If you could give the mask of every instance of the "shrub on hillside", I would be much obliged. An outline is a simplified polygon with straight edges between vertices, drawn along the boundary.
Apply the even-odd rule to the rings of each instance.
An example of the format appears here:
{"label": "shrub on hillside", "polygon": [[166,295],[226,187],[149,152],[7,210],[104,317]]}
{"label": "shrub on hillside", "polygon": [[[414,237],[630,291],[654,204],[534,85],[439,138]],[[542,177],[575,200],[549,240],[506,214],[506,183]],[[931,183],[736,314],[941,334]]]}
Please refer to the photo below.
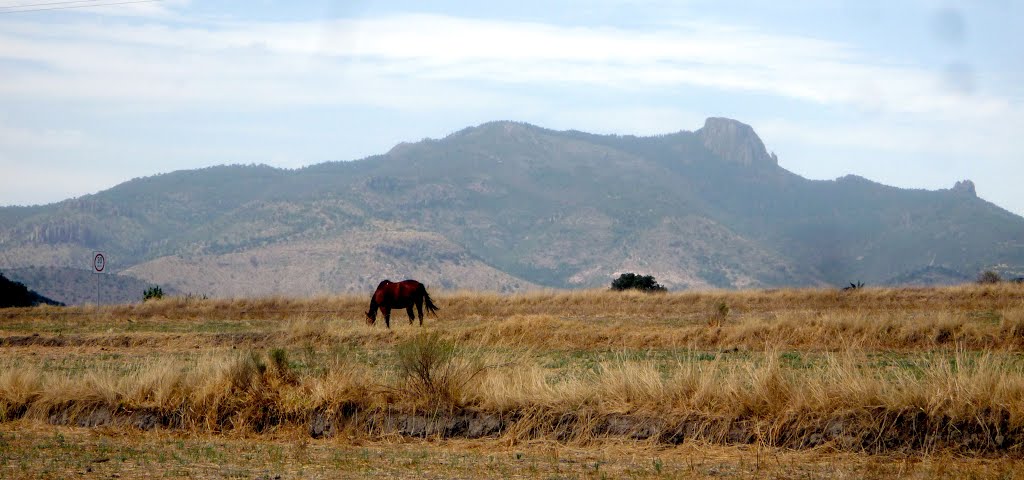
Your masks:
{"label": "shrub on hillside", "polygon": [[978,274],[977,283],[982,284],[996,284],[1002,282],[1002,277],[996,272],[992,270],[987,270]]}
{"label": "shrub on hillside", "polygon": [[634,273],[623,273],[611,283],[611,290],[621,291],[631,289],[635,289],[643,291],[658,292],[667,291],[667,288],[657,283],[652,275],[638,275]]}
{"label": "shrub on hillside", "polygon": [[164,294],[161,287],[157,286],[152,286],[144,291],[144,296],[143,301],[147,301],[153,299],[159,299],[163,298]]}

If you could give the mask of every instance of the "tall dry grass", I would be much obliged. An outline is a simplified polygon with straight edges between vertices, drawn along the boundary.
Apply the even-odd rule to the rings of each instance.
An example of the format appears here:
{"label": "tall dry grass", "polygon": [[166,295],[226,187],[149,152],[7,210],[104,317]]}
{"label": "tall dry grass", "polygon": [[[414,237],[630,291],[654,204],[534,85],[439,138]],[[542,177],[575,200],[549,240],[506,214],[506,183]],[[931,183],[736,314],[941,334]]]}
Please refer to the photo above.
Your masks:
{"label": "tall dry grass", "polygon": [[[1019,349],[1024,347],[1024,288],[1014,283],[925,289],[799,290],[651,294],[606,291],[540,292],[505,296],[496,294],[459,292],[434,294],[442,308],[437,317],[427,317],[427,328],[440,328],[463,344],[490,346],[523,346],[540,349],[647,348],[761,349],[767,344],[783,348],[838,350],[852,345],[867,349],[916,350],[962,346],[969,349]],[[362,322],[367,300],[361,297],[345,296],[310,299],[277,298],[226,300],[167,299],[135,305],[95,307],[16,309],[0,311],[0,341],[9,346],[44,344],[58,334],[63,345],[133,348],[190,343],[202,347],[280,345],[392,345],[417,331],[398,321],[391,332],[379,327],[368,327]],[[14,338],[20,334],[39,333],[39,339]]]}
{"label": "tall dry grass", "polygon": [[596,370],[562,376],[525,356],[467,358],[434,335],[416,345],[400,344],[394,364],[374,367],[338,356],[300,372],[273,351],[206,358],[192,364],[157,363],[139,366],[128,373],[99,371],[78,377],[37,370],[6,370],[0,377],[0,421],[24,417],[54,421],[55,416],[73,422],[103,408],[113,417],[147,411],[165,425],[201,431],[263,431],[284,425],[305,424],[319,412],[359,412],[365,420],[375,415],[432,411],[484,413],[516,418],[520,423],[506,435],[545,436],[567,416],[574,418],[569,438],[590,439],[601,433],[597,425],[613,416],[628,416],[636,422],[654,422],[663,433],[677,425],[691,425],[688,435],[710,441],[751,441],[735,436],[736,424],[750,424],[744,435],[771,444],[802,445],[827,432],[857,448],[865,448],[865,432],[918,445],[931,436],[950,435],[952,431],[986,432],[983,441],[999,449],[1019,449],[1024,443],[1024,367],[1017,355],[958,351],[912,368],[901,366],[872,367],[867,353],[855,350],[824,354],[809,366],[785,367],[777,350],[766,350],[754,361],[734,362],[721,359],[660,364],[652,361],[613,360],[601,363]]}
{"label": "tall dry grass", "polygon": [[[649,294],[604,291],[544,292],[507,296],[466,292],[434,293],[442,310],[422,328],[397,323],[392,330],[364,325],[365,299],[359,297],[229,300],[167,299],[138,305],[0,310],[0,341],[9,355],[0,360],[0,422],[24,417],[89,424],[124,417],[143,414],[164,426],[205,431],[264,431],[281,425],[302,424],[327,411],[350,416],[354,431],[369,432],[375,415],[414,414],[435,410],[452,414],[497,415],[513,422],[502,434],[516,439],[542,436],[585,441],[612,431],[675,442],[682,437],[727,442],[759,441],[788,446],[812,446],[833,441],[851,448],[908,444],[917,449],[962,438],[973,448],[1021,449],[1024,441],[1024,376],[1019,352],[1024,344],[1024,289],[1017,285],[968,286],[930,289],[798,290]],[[53,368],[53,359],[70,356],[83,361],[74,368]],[[573,363],[578,352],[594,363]]]}

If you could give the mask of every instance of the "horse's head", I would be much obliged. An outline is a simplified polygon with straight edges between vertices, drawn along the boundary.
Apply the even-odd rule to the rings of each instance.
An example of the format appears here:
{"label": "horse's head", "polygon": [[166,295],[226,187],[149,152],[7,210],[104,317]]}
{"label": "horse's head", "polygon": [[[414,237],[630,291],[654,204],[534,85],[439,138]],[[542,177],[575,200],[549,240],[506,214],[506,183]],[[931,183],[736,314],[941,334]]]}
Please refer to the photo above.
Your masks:
{"label": "horse's head", "polygon": [[376,309],[371,309],[371,310],[365,313],[366,317],[366,324],[371,326],[375,324],[376,316]]}

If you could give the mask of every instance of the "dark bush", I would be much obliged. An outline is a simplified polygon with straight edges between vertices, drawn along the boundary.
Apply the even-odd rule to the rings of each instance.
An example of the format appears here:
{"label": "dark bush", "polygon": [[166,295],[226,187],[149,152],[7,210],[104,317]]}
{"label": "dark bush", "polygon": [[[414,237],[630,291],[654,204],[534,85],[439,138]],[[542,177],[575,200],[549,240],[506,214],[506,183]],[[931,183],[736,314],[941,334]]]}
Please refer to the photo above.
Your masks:
{"label": "dark bush", "polygon": [[145,301],[153,299],[159,299],[163,298],[164,294],[161,287],[157,286],[152,286],[144,291],[144,296],[143,300]]}
{"label": "dark bush", "polygon": [[977,283],[982,284],[996,284],[1002,282],[1002,277],[996,272],[992,270],[987,270],[978,274]]}
{"label": "dark bush", "polygon": [[0,274],[0,308],[15,307],[28,307],[42,304],[57,305],[63,306],[63,303],[57,302],[41,295],[29,289],[22,283],[11,280]]}
{"label": "dark bush", "polygon": [[658,292],[662,292],[667,291],[667,288],[657,283],[652,275],[638,275],[634,273],[623,273],[616,279],[612,281],[611,290],[621,291],[631,289],[635,289],[643,291]]}

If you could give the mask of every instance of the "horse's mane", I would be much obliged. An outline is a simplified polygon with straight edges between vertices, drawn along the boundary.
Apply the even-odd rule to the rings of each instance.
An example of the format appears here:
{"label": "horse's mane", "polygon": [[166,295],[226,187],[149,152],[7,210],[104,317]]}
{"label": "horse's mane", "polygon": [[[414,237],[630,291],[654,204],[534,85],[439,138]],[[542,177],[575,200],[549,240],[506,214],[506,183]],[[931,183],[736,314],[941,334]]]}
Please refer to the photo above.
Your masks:
{"label": "horse's mane", "polygon": [[379,283],[377,288],[379,289],[380,288],[386,284],[391,283],[391,281],[387,279],[385,279]]}

